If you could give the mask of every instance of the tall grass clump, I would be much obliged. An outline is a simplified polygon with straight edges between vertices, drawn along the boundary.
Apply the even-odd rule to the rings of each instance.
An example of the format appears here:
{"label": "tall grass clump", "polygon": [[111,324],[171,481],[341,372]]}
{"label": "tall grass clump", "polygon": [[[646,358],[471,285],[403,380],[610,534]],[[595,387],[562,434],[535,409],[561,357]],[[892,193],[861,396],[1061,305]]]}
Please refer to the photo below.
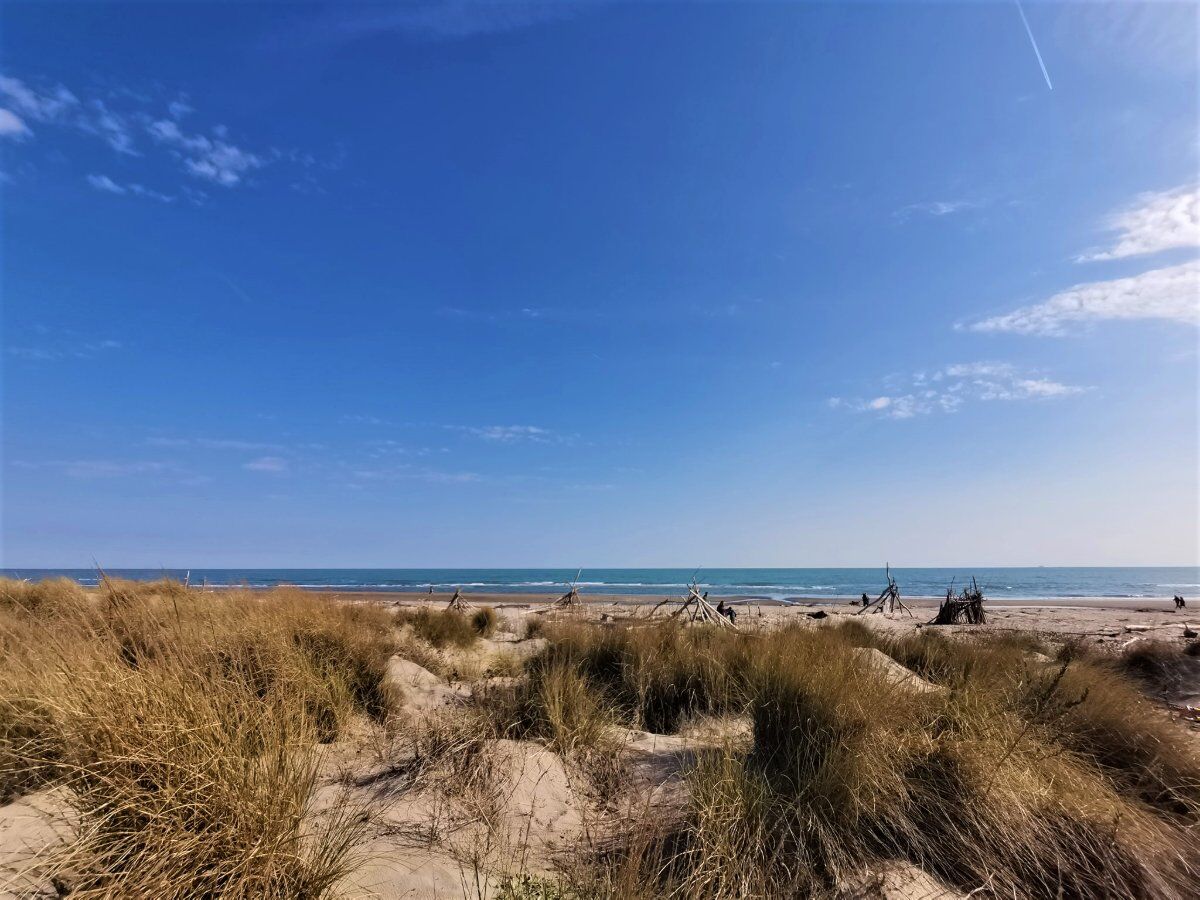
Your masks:
{"label": "tall grass clump", "polygon": [[345,872],[362,825],[343,799],[316,816],[312,803],[319,762],[316,744],[335,739],[356,715],[385,719],[396,699],[386,678],[386,662],[393,648],[391,616],[376,608],[335,604],[298,591],[203,593],[170,582],[131,589],[122,584],[103,589],[97,601],[77,603],[66,614],[0,610],[0,741],[0,789],[10,796],[52,782],[76,810],[76,839],[59,863],[74,897],[321,897]]}
{"label": "tall grass clump", "polygon": [[478,609],[471,614],[470,619],[471,626],[477,635],[482,638],[489,638],[495,633],[497,626],[497,614],[493,608],[485,606]]}
{"label": "tall grass clump", "polygon": [[417,610],[400,609],[397,614],[397,623],[410,627],[413,633],[436,648],[453,647],[463,649],[472,647],[481,635],[467,615],[450,609],[436,610],[422,608]]}
{"label": "tall grass clump", "polygon": [[1014,647],[1003,645],[990,660],[986,646],[964,648],[984,655],[977,665],[953,666],[957,650],[934,641],[904,648],[957,686],[948,692],[919,693],[880,678],[855,651],[855,635],[824,629],[782,631],[760,639],[748,676],[748,694],[754,741],[748,754],[730,749],[702,760],[689,777],[691,803],[675,827],[631,856],[642,879],[670,897],[780,897],[833,895],[892,861],[906,860],[965,892],[983,887],[997,896],[1128,896],[1174,898],[1188,895],[1200,871],[1200,851],[1191,833],[1193,820],[1126,791],[1121,768],[1109,768],[1071,743],[1086,721],[1096,721],[1082,690],[1095,682],[1088,672],[1079,684],[1069,680],[1072,663],[1037,669],[1011,666]]}
{"label": "tall grass clump", "polygon": [[609,729],[614,721],[614,715],[605,702],[602,692],[575,668],[561,660],[540,667],[517,693],[517,707],[513,717],[516,736],[541,739],[552,749],[567,755],[581,751],[601,748],[607,744]]}
{"label": "tall grass clump", "polygon": [[198,679],[177,667],[159,666],[128,676],[105,666],[71,676],[69,683],[57,685],[56,732],[63,750],[59,777],[79,817],[78,837],[65,867],[75,873],[72,896],[239,897],[321,897],[346,872],[349,848],[360,832],[348,808],[313,826],[311,803],[319,762],[312,745],[321,735],[305,699],[281,689],[261,698],[237,677]]}
{"label": "tall grass clump", "polygon": [[55,610],[64,611],[76,608],[85,601],[86,595],[83,589],[73,580],[61,577],[34,582],[14,579],[0,578],[0,612],[19,612],[45,615]]}
{"label": "tall grass clump", "polygon": [[629,723],[655,733],[675,732],[688,717],[700,714],[717,714],[742,711],[746,702],[746,673],[753,653],[752,638],[708,627],[688,628],[672,622],[640,627],[598,628],[582,624],[563,624],[546,629],[550,644],[529,666],[535,677],[539,669],[566,666],[575,668],[593,684]]}
{"label": "tall grass clump", "polygon": [[1113,659],[1073,644],[1064,645],[1053,665],[1029,654],[1045,648],[1022,635],[992,635],[972,640],[956,640],[930,631],[895,638],[842,629],[842,635],[851,641],[876,646],[927,679],[980,699],[1036,729],[1037,740],[1074,754],[1101,768],[1112,784],[1165,811],[1181,815],[1200,826],[1200,756],[1189,738],[1156,710],[1126,674],[1133,673],[1159,683],[1165,669],[1189,663],[1175,649],[1146,642]]}

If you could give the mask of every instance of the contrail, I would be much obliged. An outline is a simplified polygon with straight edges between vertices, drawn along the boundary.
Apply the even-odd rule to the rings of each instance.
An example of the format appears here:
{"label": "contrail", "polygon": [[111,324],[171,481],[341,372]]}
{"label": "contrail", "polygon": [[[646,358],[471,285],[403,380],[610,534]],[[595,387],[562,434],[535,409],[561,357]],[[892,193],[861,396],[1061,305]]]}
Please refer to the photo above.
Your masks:
{"label": "contrail", "polygon": [[1015,0],[1016,5],[1040,67],[1048,87],[1052,92],[1053,86],[1039,49],[1025,14],[1020,0]]}

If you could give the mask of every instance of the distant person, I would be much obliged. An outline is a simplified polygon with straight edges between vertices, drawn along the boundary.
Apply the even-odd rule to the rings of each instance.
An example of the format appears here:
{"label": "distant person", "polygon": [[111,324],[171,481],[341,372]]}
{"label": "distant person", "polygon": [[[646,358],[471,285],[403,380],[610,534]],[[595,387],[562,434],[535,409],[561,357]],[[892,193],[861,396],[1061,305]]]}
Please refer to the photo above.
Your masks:
{"label": "distant person", "polygon": [[861,604],[864,608],[869,605],[869,599],[868,594],[864,592],[861,596]]}
{"label": "distant person", "polygon": [[719,614],[723,616],[727,615],[727,610],[724,599],[721,599],[718,604],[716,609]]}
{"label": "distant person", "polygon": [[1175,609],[1178,610],[1186,608],[1186,603],[1183,597],[1179,595],[1175,595],[1173,599],[1175,605]]}

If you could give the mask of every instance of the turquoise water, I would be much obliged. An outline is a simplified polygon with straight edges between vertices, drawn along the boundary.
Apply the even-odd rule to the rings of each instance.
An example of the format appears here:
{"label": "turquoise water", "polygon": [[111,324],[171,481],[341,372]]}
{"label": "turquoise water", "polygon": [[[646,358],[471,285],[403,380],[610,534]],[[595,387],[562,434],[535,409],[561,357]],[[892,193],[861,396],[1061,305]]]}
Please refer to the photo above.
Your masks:
{"label": "turquoise water", "polygon": [[[959,585],[975,577],[989,596],[999,599],[1096,597],[1168,599],[1178,592],[1186,598],[1200,595],[1200,566],[1177,567],[898,568],[891,569],[904,596],[941,596],[952,582]],[[583,570],[577,586],[584,593],[663,595],[679,593],[694,576],[712,596],[735,595],[780,599],[795,597],[858,597],[863,591],[874,597],[886,584],[883,568],[752,568],[716,569],[618,568]],[[343,590],[427,590],[431,584],[438,593],[460,587],[467,592],[557,594],[577,575],[573,569],[192,569],[189,574],[192,584],[269,586],[279,584]],[[90,586],[98,582],[95,570],[0,569],[6,577],[36,578],[63,575]],[[187,570],[106,569],[113,576],[143,580],[168,576],[184,579]]]}

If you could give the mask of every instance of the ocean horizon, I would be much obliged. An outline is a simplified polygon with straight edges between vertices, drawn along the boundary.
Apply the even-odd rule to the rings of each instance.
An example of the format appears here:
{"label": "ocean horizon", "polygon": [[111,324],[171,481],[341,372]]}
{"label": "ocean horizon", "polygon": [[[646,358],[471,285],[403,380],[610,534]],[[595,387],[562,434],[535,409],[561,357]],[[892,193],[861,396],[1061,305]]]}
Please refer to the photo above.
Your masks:
{"label": "ocean horizon", "polygon": [[[104,571],[111,576],[136,580],[150,580],[165,577],[218,587],[242,585],[259,588],[286,584],[314,590],[394,591],[455,590],[478,593],[558,593],[576,579],[577,569],[545,568],[263,568],[146,569],[113,568]],[[950,585],[960,586],[974,578],[989,596],[998,599],[1068,599],[1086,597],[1163,599],[1200,591],[1200,566],[1166,567],[901,567],[890,570],[905,597],[941,597]],[[585,594],[669,595],[683,591],[693,578],[713,596],[742,596],[769,599],[875,596],[887,584],[883,567],[861,568],[607,568],[585,569],[578,575],[577,588]],[[87,587],[99,583],[99,572],[94,569],[0,568],[3,577],[33,579],[65,576]]]}

